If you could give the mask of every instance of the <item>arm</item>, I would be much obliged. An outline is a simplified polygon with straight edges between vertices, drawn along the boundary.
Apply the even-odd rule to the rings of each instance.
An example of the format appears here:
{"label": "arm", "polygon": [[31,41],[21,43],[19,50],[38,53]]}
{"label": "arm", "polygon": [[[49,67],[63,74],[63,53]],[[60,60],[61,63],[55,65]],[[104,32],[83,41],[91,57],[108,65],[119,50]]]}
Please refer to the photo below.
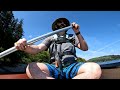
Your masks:
{"label": "arm", "polygon": [[41,43],[42,44],[36,45],[27,45],[27,42],[25,38],[18,40],[16,44],[15,42],[15,47],[19,50],[26,52],[30,54],[36,54],[47,49],[47,46],[46,45]]}
{"label": "arm", "polygon": [[84,51],[87,51],[88,50],[88,46],[86,42],[81,34],[81,33],[78,32],[80,32],[79,29],[79,25],[75,23],[72,23],[73,29],[75,33],[75,34],[78,33],[76,36],[77,36],[79,43],[77,45],[78,48]]}

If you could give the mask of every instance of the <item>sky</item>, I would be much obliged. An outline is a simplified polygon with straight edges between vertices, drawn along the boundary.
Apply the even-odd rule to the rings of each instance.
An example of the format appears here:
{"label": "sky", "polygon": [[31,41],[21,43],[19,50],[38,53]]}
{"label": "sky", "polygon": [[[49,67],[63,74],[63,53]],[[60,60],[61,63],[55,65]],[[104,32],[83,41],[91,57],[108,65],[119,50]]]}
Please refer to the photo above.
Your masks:
{"label": "sky", "polygon": [[[120,43],[120,11],[13,11],[14,16],[20,20],[23,19],[23,24],[24,36],[21,38],[27,38],[25,39],[29,40],[47,33],[52,32],[51,26],[54,20],[58,18],[63,17],[67,18],[70,22],[70,23],[75,22],[80,25],[80,31],[81,33],[88,45],[88,51],[83,51],[79,49],[76,48],[76,54],[77,56],[85,59],[88,60],[91,58],[103,56],[108,55],[120,55],[120,47],[119,49]],[[68,33],[74,34],[73,30],[69,28]],[[43,41],[40,41],[38,42],[34,44],[38,44],[42,42]]]}

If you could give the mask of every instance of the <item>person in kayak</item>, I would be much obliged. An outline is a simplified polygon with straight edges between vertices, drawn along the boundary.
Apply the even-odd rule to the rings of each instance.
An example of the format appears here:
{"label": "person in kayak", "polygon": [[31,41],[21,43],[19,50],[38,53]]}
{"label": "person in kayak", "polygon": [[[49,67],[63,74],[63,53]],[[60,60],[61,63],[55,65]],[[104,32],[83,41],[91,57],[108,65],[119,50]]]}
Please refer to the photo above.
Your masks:
{"label": "person in kayak", "polygon": [[[15,47],[19,50],[32,54],[36,54],[43,51],[48,50],[49,50],[50,56],[50,63],[35,62],[29,63],[26,69],[26,72],[29,78],[34,79],[99,79],[101,76],[101,68],[97,63],[93,62],[78,62],[77,59],[75,47],[83,51],[87,51],[88,50],[88,46],[85,40],[80,32],[80,26],[74,22],[71,24],[72,26],[72,28],[75,34],[76,35],[71,34],[67,34],[67,30],[63,32],[58,33],[55,35],[50,36],[46,38],[43,42],[37,45],[27,45],[27,40],[24,38],[19,40],[15,43]],[[64,18],[59,18],[55,20],[52,25],[52,30],[54,31],[65,27],[70,26],[70,23],[68,19]]]}

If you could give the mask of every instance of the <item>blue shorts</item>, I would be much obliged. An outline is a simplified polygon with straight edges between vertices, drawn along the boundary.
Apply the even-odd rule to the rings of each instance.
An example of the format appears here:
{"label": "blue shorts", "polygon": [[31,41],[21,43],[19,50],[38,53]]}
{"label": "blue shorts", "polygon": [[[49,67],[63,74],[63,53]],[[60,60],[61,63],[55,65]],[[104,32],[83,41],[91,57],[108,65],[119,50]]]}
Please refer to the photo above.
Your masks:
{"label": "blue shorts", "polygon": [[67,67],[63,68],[62,72],[59,68],[56,68],[54,64],[50,64],[46,63],[47,66],[49,70],[50,74],[50,76],[56,79],[71,79],[76,76],[77,73],[79,68],[83,63],[84,62],[78,62],[74,63],[70,65]]}

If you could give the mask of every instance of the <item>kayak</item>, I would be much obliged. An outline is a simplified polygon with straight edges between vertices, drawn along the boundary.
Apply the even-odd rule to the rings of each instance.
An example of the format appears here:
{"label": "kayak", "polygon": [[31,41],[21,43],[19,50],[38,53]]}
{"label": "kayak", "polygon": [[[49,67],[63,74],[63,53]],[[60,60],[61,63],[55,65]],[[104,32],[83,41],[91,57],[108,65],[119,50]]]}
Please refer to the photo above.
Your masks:
{"label": "kayak", "polygon": [[[26,71],[26,66],[28,65],[25,64],[20,64],[14,67],[10,67],[6,66],[2,67],[4,66],[0,66],[0,79],[29,79],[27,75],[26,76],[26,72],[25,69]],[[112,61],[99,62],[97,63],[101,66],[102,70],[102,74],[100,79],[120,79],[120,60],[114,60]]]}
{"label": "kayak", "polygon": [[116,68],[102,69],[102,74],[101,79],[120,79],[120,67],[116,67]]}
{"label": "kayak", "polygon": [[26,74],[27,73],[22,73],[24,74],[0,74],[0,79],[29,79]]}
{"label": "kayak", "polygon": [[0,79],[29,79],[26,73],[26,70],[27,64],[16,64],[18,65],[10,66],[0,66]]}
{"label": "kayak", "polygon": [[99,62],[98,64],[101,66],[102,70],[101,80],[102,79],[120,79],[120,60],[113,60],[111,61]]}

